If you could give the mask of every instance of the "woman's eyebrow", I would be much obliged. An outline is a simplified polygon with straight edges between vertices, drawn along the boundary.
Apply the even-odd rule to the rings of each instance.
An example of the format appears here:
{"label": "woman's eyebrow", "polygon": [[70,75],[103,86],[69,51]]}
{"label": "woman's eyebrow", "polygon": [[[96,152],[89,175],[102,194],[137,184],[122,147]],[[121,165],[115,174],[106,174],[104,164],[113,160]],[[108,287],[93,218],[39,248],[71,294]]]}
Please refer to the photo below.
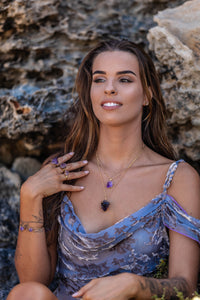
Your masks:
{"label": "woman's eyebrow", "polygon": [[[117,72],[117,75],[126,74],[133,74],[135,77],[136,75],[133,71],[129,70],[123,70],[125,71],[121,71]],[[106,72],[105,71],[97,70],[95,72],[94,71],[92,75],[99,74],[106,74]]]}
{"label": "woman's eyebrow", "polygon": [[96,71],[92,73],[92,75],[97,74],[106,74],[106,72],[98,70],[96,70]]}
{"label": "woman's eyebrow", "polygon": [[125,71],[121,71],[117,72],[117,75],[126,74],[134,74],[132,75],[136,76],[136,73],[130,70],[123,70]]}

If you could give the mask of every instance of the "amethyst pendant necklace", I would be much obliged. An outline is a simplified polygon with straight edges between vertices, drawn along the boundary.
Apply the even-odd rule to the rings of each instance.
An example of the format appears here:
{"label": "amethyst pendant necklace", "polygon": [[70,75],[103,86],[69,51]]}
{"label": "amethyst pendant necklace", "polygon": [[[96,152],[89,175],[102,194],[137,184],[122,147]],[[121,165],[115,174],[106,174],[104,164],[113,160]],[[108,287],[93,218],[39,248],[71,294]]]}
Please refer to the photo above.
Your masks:
{"label": "amethyst pendant necklace", "polygon": [[108,188],[112,188],[113,186],[113,179],[111,177],[107,182],[106,187]]}
{"label": "amethyst pendant necklace", "polygon": [[104,211],[106,211],[110,205],[110,202],[106,200],[103,200],[101,203],[101,209]]}
{"label": "amethyst pendant necklace", "polygon": [[[143,148],[144,150],[144,145],[143,143],[142,147],[137,156],[132,159],[128,165],[127,168],[124,169],[113,177],[108,177],[104,170],[104,173],[101,161],[96,152],[96,158],[97,164],[101,179],[104,192],[104,199],[101,203],[101,209],[105,212],[109,208],[111,204],[108,200],[106,189],[106,188],[111,189],[111,191],[110,195],[117,186],[122,178],[128,170],[134,163],[139,157],[141,155]],[[103,173],[108,179],[106,185],[104,184]],[[116,182],[114,186],[114,179],[118,178],[116,177],[119,177],[117,183]]]}

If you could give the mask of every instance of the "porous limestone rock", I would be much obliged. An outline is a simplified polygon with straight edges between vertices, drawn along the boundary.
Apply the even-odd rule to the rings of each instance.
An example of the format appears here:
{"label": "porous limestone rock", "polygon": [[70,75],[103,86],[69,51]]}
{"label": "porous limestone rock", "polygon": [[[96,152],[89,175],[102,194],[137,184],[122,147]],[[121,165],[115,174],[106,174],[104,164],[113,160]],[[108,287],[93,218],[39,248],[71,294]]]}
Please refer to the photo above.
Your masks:
{"label": "porous limestone rock", "polygon": [[5,247],[8,245],[15,245],[16,241],[16,235],[18,231],[18,225],[19,219],[18,221],[19,211],[19,198],[21,181],[19,175],[12,172],[4,166],[0,166],[0,192],[1,190],[0,197],[0,247]]}
{"label": "porous limestone rock", "polygon": [[41,164],[37,159],[29,157],[17,157],[14,161],[11,169],[15,172],[20,175],[20,179],[21,177],[22,181],[24,181],[30,176],[34,174],[41,168]]}
{"label": "porous limestone rock", "polygon": [[159,10],[184,2],[184,0],[176,0],[170,1],[162,0],[158,1],[152,0],[139,1],[103,0],[99,1],[61,0],[28,1],[24,0],[2,0],[0,6],[0,121],[0,160],[10,166],[16,156],[31,156],[44,157],[57,150],[60,146],[58,139],[63,112],[67,109],[71,102],[74,81],[78,66],[85,53],[99,40],[103,38],[114,37],[128,38],[145,46],[147,45],[146,34],[148,30],[154,23],[152,16]]}
{"label": "porous limestone rock", "polygon": [[198,170],[200,170],[200,79],[200,46],[200,0],[187,1],[179,7],[162,11],[157,14],[154,19],[158,24],[158,26],[151,28],[148,35],[149,47],[155,54],[158,60],[157,67],[162,76],[162,88],[168,111],[169,132],[176,148],[181,155],[186,157],[189,161],[193,161]]}
{"label": "porous limestone rock", "polygon": [[16,243],[19,221],[19,197],[21,181],[19,175],[12,172],[3,165],[0,168],[0,225],[0,298],[4,300],[8,291],[15,284],[16,284],[18,280],[16,271],[14,265],[14,250]]}

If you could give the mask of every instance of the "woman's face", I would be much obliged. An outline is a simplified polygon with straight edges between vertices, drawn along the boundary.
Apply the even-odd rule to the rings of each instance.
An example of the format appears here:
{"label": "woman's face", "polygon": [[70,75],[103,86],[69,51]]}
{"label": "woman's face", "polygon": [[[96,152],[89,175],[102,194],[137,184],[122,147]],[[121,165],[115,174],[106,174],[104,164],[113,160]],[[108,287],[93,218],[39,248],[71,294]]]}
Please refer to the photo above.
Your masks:
{"label": "woman's face", "polygon": [[101,125],[121,126],[121,125],[134,122],[140,122],[141,125],[143,105],[147,104],[147,98],[144,94],[139,73],[139,65],[136,56],[126,51],[106,51],[99,54],[94,60],[92,70],[92,81],[90,93],[91,100],[94,113]]}

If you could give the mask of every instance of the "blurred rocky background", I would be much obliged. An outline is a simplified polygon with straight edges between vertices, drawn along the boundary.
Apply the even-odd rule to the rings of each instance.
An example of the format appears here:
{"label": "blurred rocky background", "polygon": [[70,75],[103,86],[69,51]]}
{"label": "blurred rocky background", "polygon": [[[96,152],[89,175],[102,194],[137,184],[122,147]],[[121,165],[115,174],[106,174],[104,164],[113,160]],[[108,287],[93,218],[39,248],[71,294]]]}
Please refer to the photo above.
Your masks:
{"label": "blurred rocky background", "polygon": [[87,51],[101,39],[113,37],[127,38],[143,46],[152,57],[160,75],[161,84],[167,107],[168,113],[169,135],[179,155],[195,167],[200,173],[200,0],[185,1],[177,0],[168,1],[164,0],[81,0],[28,0],[1,0],[0,5],[0,192],[0,299],[4,300],[9,290],[18,280],[14,266],[14,253],[18,228],[20,186],[25,179],[39,169],[42,161],[48,156],[58,150],[62,144],[63,138],[67,133],[67,126],[73,117],[69,114],[63,117],[64,112],[68,109],[72,101],[72,94],[76,72],[82,58]]}

